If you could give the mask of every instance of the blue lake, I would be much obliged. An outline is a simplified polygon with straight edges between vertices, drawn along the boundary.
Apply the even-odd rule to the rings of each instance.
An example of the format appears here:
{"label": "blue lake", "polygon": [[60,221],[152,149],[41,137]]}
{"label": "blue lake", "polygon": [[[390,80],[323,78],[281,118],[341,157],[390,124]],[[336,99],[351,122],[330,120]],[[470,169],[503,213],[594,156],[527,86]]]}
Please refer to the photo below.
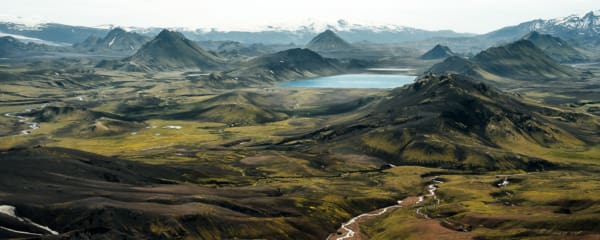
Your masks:
{"label": "blue lake", "polygon": [[414,76],[396,74],[392,75],[388,74],[346,74],[344,75],[339,75],[333,76],[312,78],[285,82],[279,84],[276,86],[285,87],[318,88],[393,88],[402,86],[408,84],[413,83],[416,77]]}

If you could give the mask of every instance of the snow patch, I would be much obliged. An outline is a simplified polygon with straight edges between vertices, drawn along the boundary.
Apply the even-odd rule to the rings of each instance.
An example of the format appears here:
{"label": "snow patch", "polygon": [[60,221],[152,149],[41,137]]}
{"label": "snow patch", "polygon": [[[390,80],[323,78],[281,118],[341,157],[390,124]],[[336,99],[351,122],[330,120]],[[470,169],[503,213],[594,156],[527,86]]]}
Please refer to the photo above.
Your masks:
{"label": "snow patch", "polygon": [[58,43],[30,37],[25,36],[16,34],[11,34],[0,32],[0,37],[12,37],[22,42],[27,43],[31,43],[42,44],[52,46],[66,46],[71,44],[65,43]]}
{"label": "snow patch", "polygon": [[116,38],[116,37],[113,37],[113,38],[108,44],[109,49],[114,43]]}
{"label": "snow patch", "polygon": [[0,213],[2,213],[16,218],[17,217],[15,213],[15,209],[17,209],[13,206],[7,205],[1,205],[0,208]]}
{"label": "snow patch", "polygon": [[580,15],[572,15],[562,18],[557,18],[544,21],[544,20],[541,21],[542,23],[539,29],[545,30],[543,29],[551,30],[555,27],[560,27],[572,30],[587,31],[593,31],[599,34],[600,30],[600,10],[596,10]]}
{"label": "snow patch", "polygon": [[509,185],[510,182],[509,182],[507,177],[506,176],[502,182],[497,184],[499,188],[500,187],[503,187]]}
{"label": "snow patch", "polygon": [[[50,234],[55,235],[59,235],[59,233],[53,230],[46,226],[41,225],[34,222],[27,218],[24,218],[17,216],[15,210],[17,209],[13,206],[7,205],[0,205],[0,214],[4,214],[16,219],[21,222],[27,223],[36,227],[40,229],[44,230]],[[14,232],[26,234],[41,235],[41,234],[25,232],[15,230],[7,228],[1,227],[4,229]]]}

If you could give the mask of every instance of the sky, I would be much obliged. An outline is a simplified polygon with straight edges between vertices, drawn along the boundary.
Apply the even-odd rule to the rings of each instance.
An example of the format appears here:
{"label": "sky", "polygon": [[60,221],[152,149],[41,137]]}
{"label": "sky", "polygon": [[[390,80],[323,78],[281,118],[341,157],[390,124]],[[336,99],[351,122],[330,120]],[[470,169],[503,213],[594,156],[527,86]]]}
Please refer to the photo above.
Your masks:
{"label": "sky", "polygon": [[580,15],[593,10],[600,10],[600,0],[415,0],[409,1],[391,0],[215,0],[38,0],[1,0],[0,17],[16,17],[83,26],[96,26],[110,24],[121,26],[156,27],[215,28],[225,30],[255,30],[267,26],[298,26],[314,20],[321,22],[334,22],[342,18],[351,23],[367,25],[381,25],[392,24],[431,30],[453,30],[459,32],[484,33],[503,27],[534,19],[548,19],[576,14]]}

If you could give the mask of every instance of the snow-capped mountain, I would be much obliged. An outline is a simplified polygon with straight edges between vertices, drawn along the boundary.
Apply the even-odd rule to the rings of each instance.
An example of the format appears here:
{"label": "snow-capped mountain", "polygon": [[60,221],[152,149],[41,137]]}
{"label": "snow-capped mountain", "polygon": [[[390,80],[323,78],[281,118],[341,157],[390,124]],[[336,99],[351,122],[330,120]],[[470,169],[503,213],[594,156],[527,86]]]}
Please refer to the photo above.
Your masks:
{"label": "snow-capped mountain", "polygon": [[583,31],[591,31],[596,33],[600,33],[600,10],[589,12],[582,16],[573,15],[563,18],[551,19],[542,24],[535,26],[536,28],[552,30],[555,28],[559,28],[572,30]]}
{"label": "snow-capped mountain", "polygon": [[106,34],[109,30],[90,27],[74,26],[47,22],[39,19],[31,18],[15,17],[0,15],[0,33],[8,34],[25,37],[39,39],[60,45],[69,44],[80,42],[92,35],[102,36]]}
{"label": "snow-capped mountain", "polygon": [[[339,20],[331,23],[313,20],[309,20],[297,25],[291,24],[272,25],[254,29],[238,30],[211,28],[210,27],[193,29],[189,28],[168,28],[171,30],[183,33],[191,39],[204,41],[209,40],[217,41],[222,40],[229,40],[248,43],[286,44],[293,43],[300,45],[304,45],[319,33],[329,29],[337,32],[342,37],[350,42],[366,41],[383,43],[419,40],[435,37],[453,37],[472,36],[472,34],[457,33],[449,30],[439,31],[431,31],[395,25],[365,25],[350,23],[344,20]],[[72,26],[22,18],[0,18],[0,32],[26,36],[54,42],[79,43],[91,36],[103,36],[113,29],[119,27],[129,32],[134,32],[148,36],[154,36],[160,32],[162,28],[151,27],[147,28],[118,26],[109,24],[91,27]]]}
{"label": "snow-capped mountain", "polygon": [[8,34],[0,32],[0,37],[11,37],[20,41],[24,43],[29,43],[42,44],[52,46],[68,46],[65,44],[57,43],[44,40],[41,39],[28,37],[20,35],[12,34]]}
{"label": "snow-capped mountain", "polygon": [[37,18],[27,18],[16,16],[0,15],[0,23],[1,23],[9,25],[9,28],[15,30],[19,31],[34,30],[39,30],[43,28],[48,22],[45,21]]}
{"label": "snow-capped mountain", "polygon": [[331,30],[335,32],[341,37],[350,42],[357,42],[366,41],[378,43],[385,43],[409,41],[420,40],[435,37],[461,37],[472,36],[475,34],[462,33],[458,33],[450,30],[432,31],[391,24],[358,24],[349,22],[343,19],[340,19],[334,22],[327,22],[310,19],[300,25],[295,25],[285,24],[274,26],[269,26],[261,31],[286,32],[294,33],[298,36],[304,36],[308,38],[296,43],[308,42],[314,36],[327,30]]}
{"label": "snow-capped mountain", "polygon": [[270,25],[260,29],[257,31],[301,31],[306,32],[319,33],[323,32],[327,30],[331,30],[337,32],[345,32],[361,30],[366,30],[375,32],[390,31],[400,32],[403,31],[409,31],[420,30],[404,26],[391,24],[361,24],[351,23],[343,19],[340,19],[334,22],[328,22],[320,21],[312,19],[309,19],[303,22],[306,24],[293,25],[295,24],[290,24]]}
{"label": "snow-capped mountain", "polygon": [[585,44],[591,44],[596,45],[600,44],[600,10],[589,12],[582,16],[573,15],[568,17],[556,19],[548,20],[534,26],[535,29],[541,32],[553,35],[564,39],[573,40]]}
{"label": "snow-capped mountain", "polygon": [[[569,41],[576,42],[580,44],[598,46],[600,45],[600,11],[594,11],[581,15],[573,15],[566,17],[547,20],[538,19],[507,27],[482,35],[459,33],[449,30],[431,31],[398,25],[357,24],[342,20],[327,22],[312,20],[303,21],[301,25],[292,23],[267,26],[261,28],[240,30],[222,29],[208,27],[195,29],[187,28],[168,28],[171,30],[183,33],[186,37],[196,41],[235,41],[250,44],[254,43],[275,44],[288,44],[303,45],[309,42],[316,35],[326,30],[333,30],[342,38],[351,43],[367,41],[377,43],[419,42],[434,38],[437,44],[442,39],[446,39],[448,45],[454,46],[462,44],[466,38],[456,39],[456,37],[473,37],[467,40],[485,46],[501,42],[513,41],[522,37],[532,31],[553,35]],[[79,43],[91,36],[104,36],[111,30],[118,27],[114,25],[105,25],[94,27],[73,26],[46,22],[34,19],[0,17],[0,33],[10,34],[34,38],[57,43]],[[163,28],[154,27],[127,27],[119,26],[128,32],[133,32],[150,37],[157,35]],[[433,45],[428,44],[427,49]],[[459,42],[454,44],[454,39]]]}
{"label": "snow-capped mountain", "polygon": [[506,27],[481,36],[490,39],[505,40],[507,41],[517,39],[533,31],[552,35],[567,40],[586,45],[600,45],[600,10],[597,11],[591,11],[582,15],[572,15],[567,17],[545,20],[539,19],[525,22],[515,26]]}

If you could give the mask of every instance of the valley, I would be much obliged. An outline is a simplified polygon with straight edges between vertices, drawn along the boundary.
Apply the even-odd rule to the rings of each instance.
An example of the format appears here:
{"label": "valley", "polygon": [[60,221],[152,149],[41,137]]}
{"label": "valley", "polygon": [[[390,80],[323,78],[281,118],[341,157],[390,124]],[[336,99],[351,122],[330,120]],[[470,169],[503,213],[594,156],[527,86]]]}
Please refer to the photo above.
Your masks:
{"label": "valley", "polygon": [[[600,231],[600,50],[587,31],[580,43],[562,34],[548,34],[552,21],[547,21],[545,26],[510,38],[506,37],[474,53],[483,43],[463,43],[459,47],[445,46],[445,38],[481,40],[494,34],[472,36],[446,32],[425,50],[413,47],[411,42],[379,43],[343,39],[353,31],[324,31],[305,41],[288,44],[191,39],[195,37],[226,34],[153,29],[153,35],[117,28],[107,31],[89,28],[73,28],[72,32],[46,39],[74,42],[73,46],[55,46],[23,42],[13,37],[0,37],[0,225],[0,239],[436,239],[599,239]],[[435,40],[419,35],[422,44]],[[65,25],[49,25],[57,32]],[[381,38],[387,33],[380,31],[375,34]]]}

